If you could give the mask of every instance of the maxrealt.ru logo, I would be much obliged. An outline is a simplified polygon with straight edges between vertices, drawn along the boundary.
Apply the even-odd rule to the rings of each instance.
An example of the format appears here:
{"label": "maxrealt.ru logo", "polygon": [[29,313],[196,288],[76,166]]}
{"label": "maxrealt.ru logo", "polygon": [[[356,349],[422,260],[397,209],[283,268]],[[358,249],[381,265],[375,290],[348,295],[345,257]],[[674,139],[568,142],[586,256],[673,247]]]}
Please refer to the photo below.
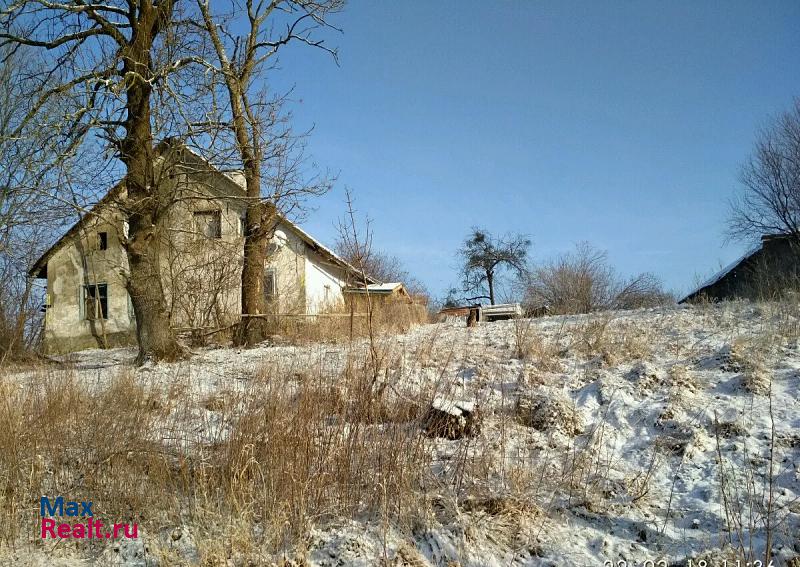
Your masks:
{"label": "maxrealt.ru logo", "polygon": [[[123,537],[132,539],[138,537],[138,524],[115,523],[105,527],[103,522],[95,520],[92,501],[66,501],[60,496],[51,501],[47,496],[40,499],[41,535],[42,539],[53,538],[68,539],[119,538]],[[71,523],[63,521],[64,517],[85,519],[85,523]],[[54,517],[60,517],[62,521],[57,521]]]}

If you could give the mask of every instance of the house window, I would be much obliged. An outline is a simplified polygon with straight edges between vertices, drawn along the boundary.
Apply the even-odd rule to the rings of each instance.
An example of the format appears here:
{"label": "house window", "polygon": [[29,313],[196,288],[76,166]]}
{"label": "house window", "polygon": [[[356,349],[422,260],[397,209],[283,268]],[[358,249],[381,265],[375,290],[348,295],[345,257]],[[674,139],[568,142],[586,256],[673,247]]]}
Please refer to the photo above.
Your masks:
{"label": "house window", "polygon": [[264,274],[264,294],[267,301],[273,301],[277,296],[277,274],[275,268],[266,268]]}
{"label": "house window", "polygon": [[221,239],[221,212],[217,210],[215,211],[200,211],[194,212],[194,223],[196,232],[208,238]]}
{"label": "house window", "polygon": [[98,250],[107,250],[108,246],[108,232],[98,232],[97,237],[97,244]]}
{"label": "house window", "polygon": [[83,310],[85,320],[108,319],[108,301],[107,284],[102,283],[100,284],[92,284],[84,286]]}

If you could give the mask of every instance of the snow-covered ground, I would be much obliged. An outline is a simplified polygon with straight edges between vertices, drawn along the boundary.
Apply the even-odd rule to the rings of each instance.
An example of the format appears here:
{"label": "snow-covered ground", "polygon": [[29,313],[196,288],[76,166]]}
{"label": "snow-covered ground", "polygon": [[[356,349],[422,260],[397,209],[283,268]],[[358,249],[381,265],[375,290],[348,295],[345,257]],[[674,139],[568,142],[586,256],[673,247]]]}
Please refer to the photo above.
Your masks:
{"label": "snow-covered ground", "polygon": [[[329,519],[312,528],[304,554],[305,565],[456,565],[460,566],[557,565],[603,565],[605,561],[629,560],[628,565],[684,565],[690,559],[716,562],[753,552],[753,559],[762,559],[769,530],[776,565],[785,565],[800,555],[800,361],[797,308],[779,304],[734,304],[696,308],[673,308],[489,323],[470,330],[459,320],[419,327],[402,336],[380,338],[381,347],[391,352],[384,377],[390,403],[421,394],[477,404],[483,419],[479,435],[452,440],[440,438],[430,440],[430,471],[442,481],[429,489],[427,514],[410,523],[352,518]],[[136,378],[169,387],[176,380],[189,385],[184,394],[197,399],[196,424],[213,440],[225,435],[226,423],[215,420],[215,406],[201,402],[223,392],[243,391],[259,371],[292,377],[310,367],[328,369],[334,378],[348,357],[346,344],[200,350],[189,362],[153,365],[135,370]],[[134,357],[131,349],[85,351],[68,357],[79,379],[92,389],[110,381]],[[156,558],[144,551],[148,534],[139,542],[128,542],[107,561],[133,565],[155,564]],[[55,560],[43,552],[18,549],[6,555],[9,563],[46,565]],[[182,538],[184,561],[198,557],[191,537]],[[66,565],[81,564],[78,546],[58,559]],[[24,382],[30,374],[22,372],[5,379]]]}

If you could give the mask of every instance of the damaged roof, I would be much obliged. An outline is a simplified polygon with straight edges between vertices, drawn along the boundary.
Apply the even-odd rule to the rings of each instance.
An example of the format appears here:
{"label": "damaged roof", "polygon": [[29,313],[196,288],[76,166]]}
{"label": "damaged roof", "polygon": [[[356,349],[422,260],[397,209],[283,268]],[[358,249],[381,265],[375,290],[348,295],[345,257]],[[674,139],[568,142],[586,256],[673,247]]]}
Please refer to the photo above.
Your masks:
{"label": "damaged roof", "polygon": [[[100,208],[108,204],[121,195],[124,189],[124,183],[119,183],[113,187],[96,203],[46,251],[37,260],[27,272],[30,277],[42,278],[46,277],[47,262],[66,242],[77,234],[92,217],[96,217]],[[308,247],[319,254],[328,261],[345,269],[351,273],[362,277],[357,269],[280,213],[277,213],[279,223],[283,224],[305,243]],[[183,150],[201,162],[213,173],[217,174],[228,182],[227,186],[240,196],[245,195],[243,178],[221,171],[198,153],[183,145]],[[162,151],[168,141],[158,145],[157,151]],[[373,278],[367,277],[368,284],[373,284],[377,282]]]}

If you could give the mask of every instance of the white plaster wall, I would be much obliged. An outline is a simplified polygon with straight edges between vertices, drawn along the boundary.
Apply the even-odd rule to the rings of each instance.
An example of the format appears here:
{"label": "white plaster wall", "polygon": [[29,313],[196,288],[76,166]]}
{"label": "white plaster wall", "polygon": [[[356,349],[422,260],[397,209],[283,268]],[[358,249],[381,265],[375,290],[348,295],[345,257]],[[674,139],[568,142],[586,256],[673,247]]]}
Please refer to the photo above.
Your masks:
{"label": "white plaster wall", "polygon": [[[49,305],[45,317],[46,340],[88,338],[104,334],[108,335],[133,331],[135,326],[122,273],[127,272],[127,259],[119,244],[119,236],[117,229],[121,230],[121,220],[118,227],[106,222],[91,223],[84,232],[93,239],[98,231],[108,232],[108,250],[91,250],[86,236],[79,237],[59,249],[48,261],[48,290]],[[99,320],[93,323],[82,316],[81,300],[83,285],[107,283],[108,303],[108,318],[103,321]]]}
{"label": "white plaster wall", "polygon": [[285,223],[280,223],[276,229],[276,233],[281,232],[286,238],[273,238],[272,243],[273,248],[268,255],[266,268],[272,268],[276,270],[277,276],[278,297],[274,307],[276,313],[297,315],[305,313],[306,295],[306,279],[305,260],[306,248],[305,244]]}
{"label": "white plaster wall", "polygon": [[336,307],[342,304],[344,300],[342,291],[346,284],[344,271],[340,267],[332,265],[321,256],[313,251],[308,251],[306,258],[306,309],[308,314],[317,314]]}

